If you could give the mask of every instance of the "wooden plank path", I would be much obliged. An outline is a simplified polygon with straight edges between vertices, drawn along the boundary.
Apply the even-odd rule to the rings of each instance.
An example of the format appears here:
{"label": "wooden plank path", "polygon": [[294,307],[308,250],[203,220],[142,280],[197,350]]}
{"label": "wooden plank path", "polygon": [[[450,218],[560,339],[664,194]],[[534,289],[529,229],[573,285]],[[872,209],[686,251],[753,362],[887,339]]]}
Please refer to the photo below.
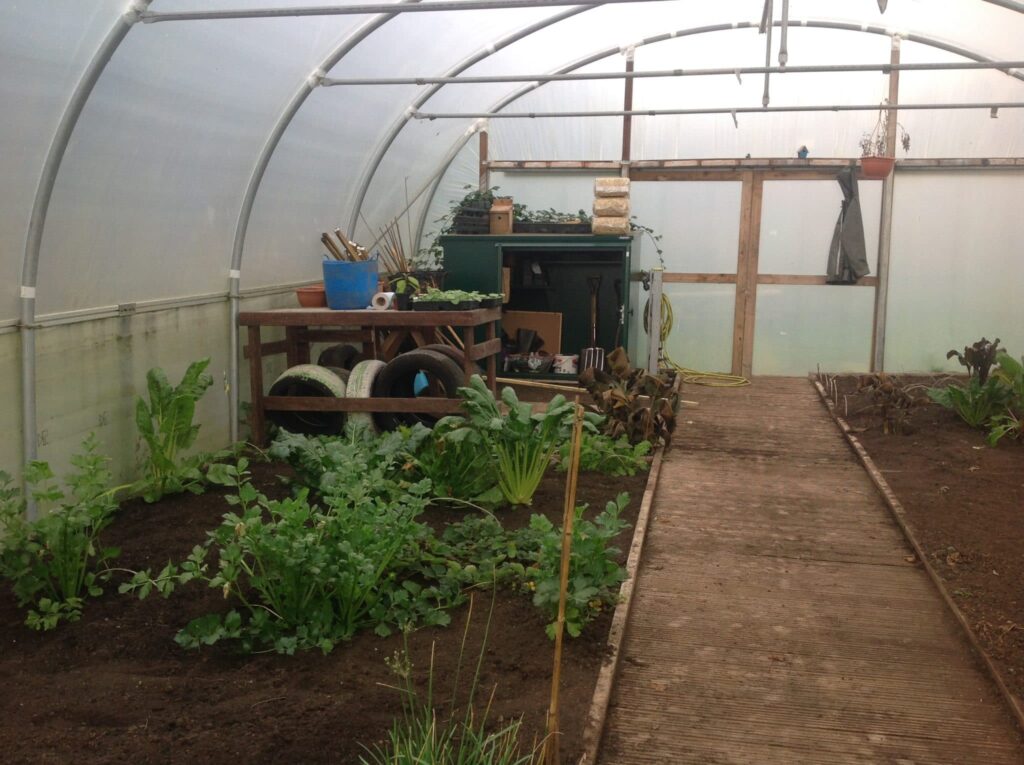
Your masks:
{"label": "wooden plank path", "polygon": [[607,765],[699,763],[749,765],[941,764],[1018,765],[1024,761],[1019,730],[925,573],[919,568],[874,488],[806,379],[764,378],[743,389],[686,388],[684,397],[700,403],[684,411],[675,446],[664,460],[599,760]]}

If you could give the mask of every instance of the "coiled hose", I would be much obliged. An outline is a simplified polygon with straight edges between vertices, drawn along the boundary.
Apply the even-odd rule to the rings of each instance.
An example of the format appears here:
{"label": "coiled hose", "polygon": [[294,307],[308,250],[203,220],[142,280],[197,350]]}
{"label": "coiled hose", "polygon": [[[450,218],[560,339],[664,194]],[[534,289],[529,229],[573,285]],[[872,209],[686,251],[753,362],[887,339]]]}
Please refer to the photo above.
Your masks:
{"label": "coiled hose", "polygon": [[[670,357],[666,347],[667,340],[671,333],[674,322],[674,315],[671,303],[663,292],[661,296],[661,321],[660,338],[662,361],[669,367],[677,371],[681,376],[684,383],[714,387],[742,387],[750,384],[748,379],[744,377],[730,374],[699,371],[687,368],[677,363]],[[644,330],[649,336],[650,332],[651,301],[649,297],[644,310]]]}

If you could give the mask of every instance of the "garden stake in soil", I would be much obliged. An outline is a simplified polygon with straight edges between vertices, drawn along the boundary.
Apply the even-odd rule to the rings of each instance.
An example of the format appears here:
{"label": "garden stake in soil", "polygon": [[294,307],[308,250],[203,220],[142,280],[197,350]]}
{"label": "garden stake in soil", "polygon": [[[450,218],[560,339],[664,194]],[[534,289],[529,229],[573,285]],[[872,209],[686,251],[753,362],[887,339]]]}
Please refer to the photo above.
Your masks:
{"label": "garden stake in soil", "polygon": [[575,503],[582,437],[583,409],[577,396],[574,400],[575,413],[571,445],[571,455],[567,478],[563,519],[559,602],[558,613],[555,629],[555,648],[551,692],[543,760],[548,765],[559,765],[559,744],[560,736],[558,714],[558,701],[561,670],[561,661],[569,572],[571,560],[572,529],[575,512]]}

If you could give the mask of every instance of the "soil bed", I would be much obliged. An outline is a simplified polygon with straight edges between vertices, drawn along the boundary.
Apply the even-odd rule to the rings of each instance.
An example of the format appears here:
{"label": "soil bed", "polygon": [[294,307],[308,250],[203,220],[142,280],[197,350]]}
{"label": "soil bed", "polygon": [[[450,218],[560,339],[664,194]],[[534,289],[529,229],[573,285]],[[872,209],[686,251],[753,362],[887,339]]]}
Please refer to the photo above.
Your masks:
{"label": "soil bed", "polygon": [[[1024,693],[1024,555],[1024,445],[1004,439],[995,449],[987,445],[984,431],[971,428],[952,411],[928,402],[914,408],[904,433],[884,435],[880,417],[868,408],[870,401],[866,394],[857,394],[857,377],[844,377],[839,379],[838,412],[848,421],[905,508],[910,525],[926,554],[1009,686],[1020,700]],[[937,378],[900,376],[900,383],[934,385]]]}
{"label": "soil bed", "polygon": [[[88,601],[81,621],[44,634],[30,631],[7,586],[0,593],[0,678],[6,691],[0,697],[0,746],[4,763],[74,762],[79,763],[239,762],[248,763],[357,763],[363,746],[383,742],[402,705],[394,676],[384,662],[404,646],[400,634],[383,639],[366,632],[326,656],[314,651],[290,657],[271,654],[244,657],[221,645],[195,652],[182,650],[172,638],[192,618],[227,607],[220,594],[195,582],[165,600],[155,595],[144,601],[117,594],[113,582],[101,598]],[[554,646],[544,633],[545,618],[524,593],[497,592],[481,678],[484,701],[496,685],[491,719],[523,716],[523,740],[526,747],[543,736]],[[155,505],[127,502],[103,542],[123,548],[117,566],[138,569],[182,560],[229,509],[220,490],[168,498]],[[611,614],[607,612],[576,639],[567,639],[563,662],[561,697],[564,762],[574,762],[580,755],[582,730],[604,652]],[[419,678],[426,674],[434,641],[435,698],[440,705],[449,699],[467,608],[454,611],[450,628],[422,629],[409,636],[409,654]],[[584,474],[579,482],[578,501],[590,503],[589,517],[622,490],[632,498],[623,518],[634,524],[647,474],[627,479]],[[560,525],[564,475],[549,470],[531,508],[498,511],[507,528],[525,523],[531,512],[541,512]],[[476,661],[491,603],[490,593],[477,594],[466,657]],[[286,494],[276,476],[289,471],[286,466],[253,464],[253,482],[271,497]],[[427,511],[426,520],[439,525],[462,517],[462,512]],[[624,562],[632,527],[617,539]]]}

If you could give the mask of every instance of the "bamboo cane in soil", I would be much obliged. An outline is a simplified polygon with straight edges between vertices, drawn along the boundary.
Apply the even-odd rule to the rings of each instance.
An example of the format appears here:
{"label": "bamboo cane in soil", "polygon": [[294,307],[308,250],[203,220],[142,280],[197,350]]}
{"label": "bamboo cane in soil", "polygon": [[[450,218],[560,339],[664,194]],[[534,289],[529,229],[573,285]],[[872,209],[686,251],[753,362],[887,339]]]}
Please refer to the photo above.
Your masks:
{"label": "bamboo cane in soil", "polygon": [[561,554],[560,587],[558,614],[555,626],[555,648],[550,703],[548,713],[544,755],[542,760],[545,765],[558,765],[560,759],[559,748],[560,738],[558,708],[562,650],[567,594],[571,556],[571,548],[577,483],[579,471],[580,453],[582,437],[583,409],[579,402],[579,395],[574,400],[574,420],[570,453],[570,463],[567,478],[563,519],[563,528]]}

